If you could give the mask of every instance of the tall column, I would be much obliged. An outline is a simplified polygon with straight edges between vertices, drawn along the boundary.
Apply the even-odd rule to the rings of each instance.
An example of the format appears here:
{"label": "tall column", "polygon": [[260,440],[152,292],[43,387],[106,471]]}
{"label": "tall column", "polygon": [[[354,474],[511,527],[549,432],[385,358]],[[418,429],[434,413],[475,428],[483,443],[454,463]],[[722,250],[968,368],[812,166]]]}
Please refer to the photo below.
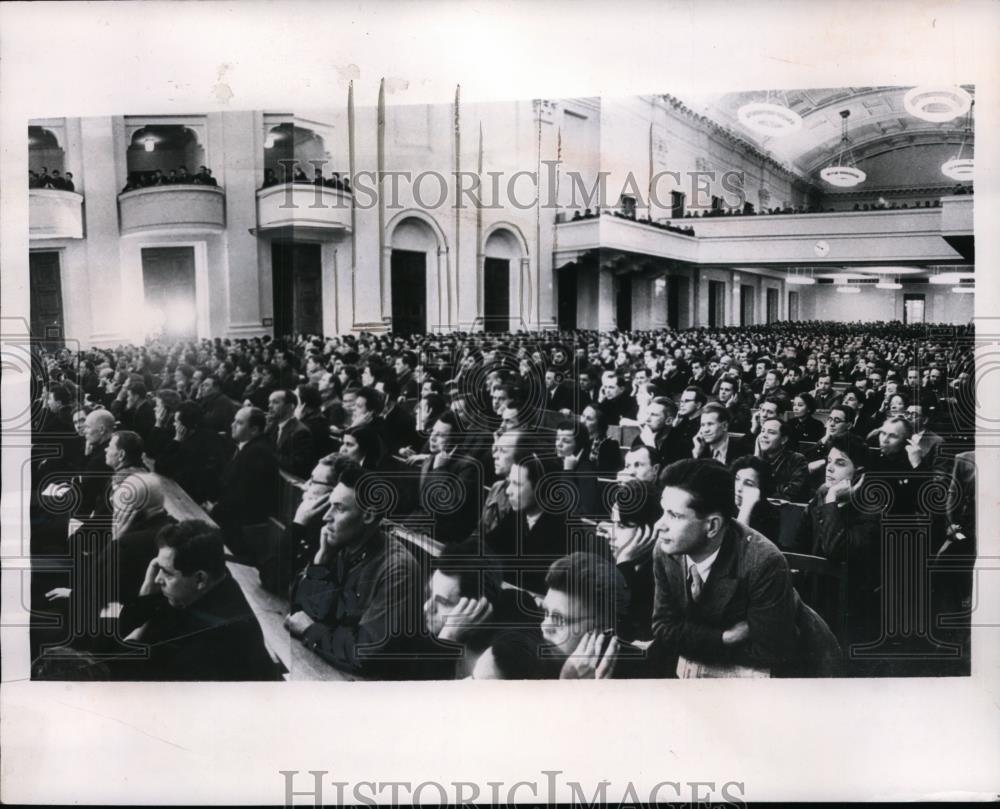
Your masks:
{"label": "tall column", "polygon": [[125,298],[119,247],[119,227],[117,207],[118,182],[116,162],[125,160],[124,143],[118,143],[114,135],[115,120],[110,117],[86,117],[81,119],[82,166],[86,181],[85,227],[86,239],[86,271],[82,277],[74,277],[63,291],[64,297],[76,295],[89,296],[92,330],[89,336],[94,342],[112,343],[124,340],[124,334],[129,328],[126,313],[141,314],[142,299]]}
{"label": "tall column", "polygon": [[256,198],[259,162],[262,170],[263,157],[262,120],[259,112],[232,112],[209,114],[210,161],[217,165],[216,144],[224,147],[219,182],[226,194],[226,266],[209,266],[210,287],[229,300],[224,312],[212,302],[212,331],[213,336],[257,334],[264,330],[262,323],[262,301],[271,301],[271,287],[262,283],[258,259],[258,238],[249,232],[257,227]]}

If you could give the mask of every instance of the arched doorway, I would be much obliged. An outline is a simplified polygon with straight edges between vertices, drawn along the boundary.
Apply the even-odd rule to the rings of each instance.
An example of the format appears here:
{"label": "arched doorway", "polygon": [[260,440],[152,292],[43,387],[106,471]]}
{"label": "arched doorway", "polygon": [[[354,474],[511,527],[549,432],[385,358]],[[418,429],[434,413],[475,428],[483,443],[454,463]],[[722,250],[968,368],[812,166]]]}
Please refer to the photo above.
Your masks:
{"label": "arched doorway", "polygon": [[436,271],[437,263],[436,258],[439,246],[437,236],[429,224],[416,216],[407,216],[392,230],[390,242],[391,246],[390,263],[390,308],[393,332],[403,335],[422,333],[428,331],[428,311],[437,313],[438,290],[436,285],[428,285],[428,270]]}
{"label": "arched doorway", "polygon": [[515,235],[507,228],[497,228],[487,237],[484,248],[483,285],[483,306],[484,330],[494,332],[506,332],[511,330],[512,314],[518,313],[518,307],[512,307],[519,290],[518,280],[521,260],[524,256],[524,252]]}

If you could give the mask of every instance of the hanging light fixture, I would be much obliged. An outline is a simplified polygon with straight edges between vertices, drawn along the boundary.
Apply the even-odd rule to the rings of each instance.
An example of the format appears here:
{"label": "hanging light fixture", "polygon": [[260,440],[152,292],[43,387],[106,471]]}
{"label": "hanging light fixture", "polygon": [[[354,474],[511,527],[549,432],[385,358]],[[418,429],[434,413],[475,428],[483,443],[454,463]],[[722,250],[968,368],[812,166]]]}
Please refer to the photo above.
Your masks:
{"label": "hanging light fixture", "polygon": [[840,151],[837,162],[820,170],[820,177],[830,184],[839,187],[851,187],[861,184],[866,178],[866,173],[855,167],[847,131],[847,120],[850,115],[850,110],[842,110],[840,114],[842,122],[842,135],[840,143]]}
{"label": "hanging light fixture", "polygon": [[972,105],[972,98],[968,92],[957,86],[922,86],[913,88],[904,95],[903,103],[907,112],[920,119],[935,123],[947,122],[967,112]]}
{"label": "hanging light fixture", "polygon": [[902,289],[902,285],[897,279],[894,281],[881,280],[874,286],[879,289],[896,290]]}
{"label": "hanging light fixture", "polygon": [[748,102],[740,107],[737,112],[738,120],[746,127],[757,134],[769,137],[784,137],[801,129],[803,122],[801,116],[790,108],[784,93],[775,93],[772,101],[772,94],[768,90],[763,101]]}
{"label": "hanging light fixture", "polygon": [[811,275],[811,271],[803,270],[801,273],[797,270],[793,270],[792,274],[786,276],[785,281],[787,284],[794,285],[815,285],[817,282],[815,278]]}
{"label": "hanging light fixture", "polygon": [[143,140],[144,148],[146,152],[150,152],[154,151],[155,147],[156,139],[151,136],[146,136]]}
{"label": "hanging light fixture", "polygon": [[964,294],[971,294],[975,292],[975,285],[969,285],[967,286],[956,286],[951,288],[951,292],[955,293]]}
{"label": "hanging light fixture", "polygon": [[975,275],[973,272],[942,272],[930,277],[929,283],[935,285],[946,285],[959,284],[965,281],[974,281]]}
{"label": "hanging light fixture", "polygon": [[265,149],[272,149],[275,145],[277,137],[273,130],[267,134],[265,145]]}
{"label": "hanging light fixture", "polygon": [[835,287],[835,292],[842,294],[857,294],[861,292],[861,287],[854,285],[842,284]]}
{"label": "hanging light fixture", "polygon": [[966,117],[965,127],[959,149],[955,157],[942,164],[941,171],[946,177],[962,182],[972,181],[974,173],[974,160],[971,154],[971,143],[969,156],[963,158],[963,151],[967,143],[971,140],[972,130],[972,119],[974,99],[970,104]]}

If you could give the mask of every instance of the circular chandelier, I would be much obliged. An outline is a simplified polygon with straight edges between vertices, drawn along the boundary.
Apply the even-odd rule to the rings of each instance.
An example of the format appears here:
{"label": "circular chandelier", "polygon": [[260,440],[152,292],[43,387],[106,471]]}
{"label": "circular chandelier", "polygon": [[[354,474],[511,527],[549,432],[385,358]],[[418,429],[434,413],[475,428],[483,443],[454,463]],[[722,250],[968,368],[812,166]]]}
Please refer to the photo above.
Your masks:
{"label": "circular chandelier", "polygon": [[746,127],[757,134],[774,137],[783,137],[801,129],[802,125],[802,117],[787,106],[766,101],[760,102],[750,102],[743,105],[737,111],[738,120]]}
{"label": "circular chandelier", "polygon": [[969,93],[959,86],[921,86],[913,88],[906,93],[903,100],[905,110],[917,118],[935,123],[947,122],[967,112],[971,107],[972,99]]}
{"label": "circular chandelier", "polygon": [[842,122],[842,132],[840,152],[836,163],[822,169],[819,174],[823,180],[832,185],[839,187],[853,187],[862,183],[866,178],[866,173],[856,167],[854,161],[850,146],[850,142],[847,132],[847,120],[850,115],[850,110],[842,110],[840,114]]}
{"label": "circular chandelier", "polygon": [[891,281],[879,280],[875,287],[880,289],[897,290],[902,289],[902,284],[897,281]]}
{"label": "circular chandelier", "polygon": [[972,134],[972,116],[974,101],[969,104],[962,140],[955,157],[945,162],[941,167],[942,174],[951,179],[961,182],[972,181],[974,176],[974,160],[971,156],[963,157],[963,151]]}
{"label": "circular chandelier", "polygon": [[792,285],[815,285],[817,282],[815,278],[810,274],[805,274],[810,271],[801,271],[803,272],[794,271],[785,278],[785,283]]}
{"label": "circular chandelier", "polygon": [[943,272],[929,277],[929,283],[935,285],[946,285],[959,284],[964,281],[970,280],[974,280],[975,276],[975,272]]}

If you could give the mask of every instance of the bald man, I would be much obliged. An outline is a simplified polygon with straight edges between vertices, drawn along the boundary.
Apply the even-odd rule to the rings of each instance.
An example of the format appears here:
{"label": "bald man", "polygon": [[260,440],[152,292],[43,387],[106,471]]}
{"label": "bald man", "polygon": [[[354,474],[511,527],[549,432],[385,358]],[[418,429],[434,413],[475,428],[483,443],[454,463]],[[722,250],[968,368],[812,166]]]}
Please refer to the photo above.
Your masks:
{"label": "bald man", "polygon": [[98,409],[87,415],[84,426],[85,452],[80,469],[73,481],[78,493],[79,503],[73,515],[82,520],[108,513],[108,504],[103,496],[113,473],[112,467],[106,461],[106,452],[114,431],[115,418],[108,410]]}

